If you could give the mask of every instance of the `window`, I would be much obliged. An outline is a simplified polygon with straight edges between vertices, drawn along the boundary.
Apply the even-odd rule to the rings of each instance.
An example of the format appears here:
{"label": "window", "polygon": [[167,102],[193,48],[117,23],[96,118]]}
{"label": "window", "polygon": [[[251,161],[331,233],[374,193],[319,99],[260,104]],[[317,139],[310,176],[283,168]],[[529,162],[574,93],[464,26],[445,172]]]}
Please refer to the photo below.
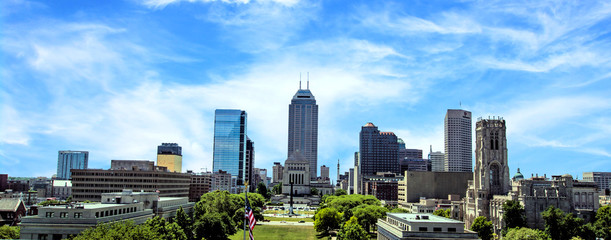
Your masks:
{"label": "window", "polygon": [[456,228],[448,228],[448,232],[456,232]]}
{"label": "window", "polygon": [[60,212],[60,218],[67,218],[68,214],[67,212]]}
{"label": "window", "polygon": [[[81,218],[82,217],[82,213],[80,212],[75,212],[74,214],[74,218]],[[97,219],[97,215],[98,215],[96,212],[96,217]]]}
{"label": "window", "polygon": [[[46,217],[49,218],[53,218],[54,216],[54,212],[46,212]],[[45,237],[46,239],[46,234]]]}
{"label": "window", "polygon": [[436,232],[441,232],[442,230],[442,228],[438,227],[434,227],[433,231]]}
{"label": "window", "polygon": [[427,232],[428,231],[427,227],[419,227],[419,231],[422,232]]}

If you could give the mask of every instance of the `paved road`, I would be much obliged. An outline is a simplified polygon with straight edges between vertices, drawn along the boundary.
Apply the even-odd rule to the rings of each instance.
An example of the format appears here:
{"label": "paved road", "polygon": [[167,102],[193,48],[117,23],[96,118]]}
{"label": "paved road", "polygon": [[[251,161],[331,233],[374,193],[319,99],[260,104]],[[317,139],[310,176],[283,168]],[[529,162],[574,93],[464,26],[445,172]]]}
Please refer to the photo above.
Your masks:
{"label": "paved road", "polygon": [[257,221],[257,225],[289,225],[306,226],[313,226],[313,222],[297,223],[299,222],[284,222],[284,223],[280,221],[271,221],[269,222]]}

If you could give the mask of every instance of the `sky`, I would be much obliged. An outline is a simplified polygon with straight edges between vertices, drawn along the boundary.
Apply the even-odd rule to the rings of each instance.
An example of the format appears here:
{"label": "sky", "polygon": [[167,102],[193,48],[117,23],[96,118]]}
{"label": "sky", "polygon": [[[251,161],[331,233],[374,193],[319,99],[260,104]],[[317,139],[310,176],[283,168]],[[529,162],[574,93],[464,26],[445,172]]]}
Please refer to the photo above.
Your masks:
{"label": "sky", "polygon": [[611,2],[607,1],[401,1],[203,0],[48,1],[0,0],[0,172],[15,176],[50,176],[56,173],[58,150],[89,150],[89,167],[108,169],[112,159],[133,159],[156,160],[156,147],[165,142],[177,142],[183,149],[183,170],[212,171],[214,109],[242,109],[248,112],[248,135],[255,143],[255,167],[271,169],[273,162],[284,162],[287,156],[288,106],[299,85],[300,76],[304,83],[309,72],[310,88],[319,106],[318,165],[329,165],[331,178],[336,179],[336,165],[339,159],[342,174],[352,166],[361,127],[371,121],[382,131],[391,131],[404,140],[408,148],[443,151],[443,122],[447,109],[464,109],[472,112],[474,120],[496,116],[506,119],[510,175],[514,175],[518,167],[525,176],[571,174],[579,178],[583,172],[611,170]]}

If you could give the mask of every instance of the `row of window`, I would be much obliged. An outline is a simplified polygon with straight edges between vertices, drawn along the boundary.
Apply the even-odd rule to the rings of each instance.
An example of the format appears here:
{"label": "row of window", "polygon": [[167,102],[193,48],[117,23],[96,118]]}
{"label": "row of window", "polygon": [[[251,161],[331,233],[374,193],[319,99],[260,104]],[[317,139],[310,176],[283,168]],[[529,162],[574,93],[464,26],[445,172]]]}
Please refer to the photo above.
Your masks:
{"label": "row of window", "polygon": [[[60,212],[59,214],[59,218],[68,218],[69,213],[67,212]],[[55,212],[46,212],[45,218],[51,218],[55,217]],[[82,212],[76,212],[73,214],[73,218],[82,218]]]}

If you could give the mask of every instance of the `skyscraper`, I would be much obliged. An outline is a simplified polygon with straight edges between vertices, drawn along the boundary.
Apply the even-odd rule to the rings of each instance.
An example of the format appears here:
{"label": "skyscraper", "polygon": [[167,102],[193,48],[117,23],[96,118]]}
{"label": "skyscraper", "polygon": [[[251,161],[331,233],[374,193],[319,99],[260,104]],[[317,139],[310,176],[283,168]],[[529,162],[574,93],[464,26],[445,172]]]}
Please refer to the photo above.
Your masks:
{"label": "skyscraper", "polygon": [[255,156],[254,143],[247,135],[245,158],[245,165],[246,163],[245,172],[245,181],[248,181],[250,185],[249,186],[251,192],[254,192],[256,190],[257,184],[255,184],[254,176],[257,174],[254,170],[254,164]]}
{"label": "skyscraper", "polygon": [[168,171],[173,172],[182,172],[182,148],[176,143],[162,143],[162,145],[158,146],[157,165],[167,167]]}
{"label": "skyscraper", "polygon": [[471,112],[463,110],[448,109],[444,122],[444,140],[445,146],[444,171],[459,172],[472,172],[472,144],[471,121]]}
{"label": "skyscraper", "polygon": [[67,180],[71,178],[71,174],[70,169],[87,169],[88,163],[88,151],[59,151],[58,156],[57,179],[63,180]]}
{"label": "skyscraper", "polygon": [[397,136],[391,132],[380,132],[376,126],[371,123],[367,123],[362,129],[360,133],[360,140],[359,153],[360,157],[359,168],[359,175],[366,176],[376,175],[377,172],[390,172],[400,174],[399,159],[398,160],[399,145],[397,141]]}
{"label": "skyscraper", "polygon": [[314,97],[309,89],[309,81],[307,89],[301,89],[301,81],[300,84],[300,88],[294,96],[289,107],[289,118],[288,141],[288,151],[287,155],[291,156],[293,152],[298,151],[309,163],[309,171],[311,179],[316,179],[317,175],[317,151],[318,129],[318,106]]}
{"label": "skyscraper", "polygon": [[237,184],[242,186],[247,179],[245,159],[246,159],[247,119],[246,111],[229,109],[216,109],[215,114],[214,141],[213,154],[213,172],[217,172],[220,170],[225,171],[233,176],[237,176]]}
{"label": "skyscraper", "polygon": [[320,177],[323,182],[325,181],[329,181],[329,172],[330,168],[325,165],[323,165],[319,168],[321,168],[321,173]]}

